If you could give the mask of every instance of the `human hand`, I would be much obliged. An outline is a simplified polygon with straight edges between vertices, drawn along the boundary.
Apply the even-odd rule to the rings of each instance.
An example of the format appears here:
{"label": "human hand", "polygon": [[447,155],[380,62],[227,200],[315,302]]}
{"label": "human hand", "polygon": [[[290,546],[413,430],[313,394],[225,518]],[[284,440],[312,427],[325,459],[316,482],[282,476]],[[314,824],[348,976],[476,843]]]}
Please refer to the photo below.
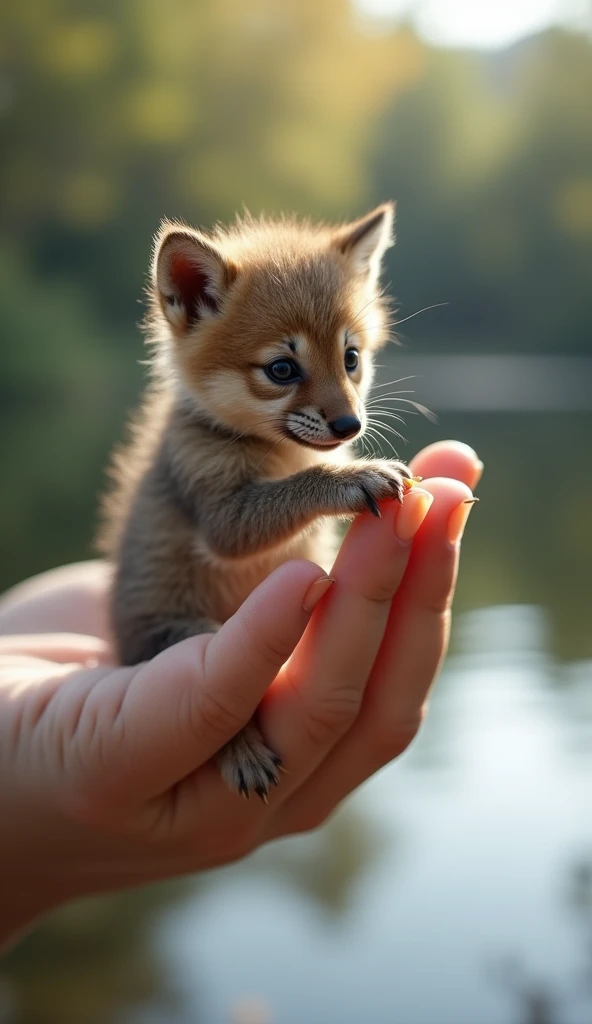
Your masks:
{"label": "human hand", "polygon": [[[413,463],[413,471],[426,477],[447,475],[456,479],[428,479],[408,494],[402,508],[384,502],[380,522],[364,514],[352,525],[335,565],[333,585],[311,618],[302,605],[321,571],[309,562],[289,562],[274,573],[215,636],[188,639],[139,668],[118,668],[111,665],[104,624],[105,568],[91,563],[85,592],[85,567],[68,570],[27,583],[0,602],[0,631],[14,634],[0,641],[0,817],[11,822],[0,843],[0,867],[6,883],[2,919],[5,939],[44,909],[77,895],[128,886],[233,860],[267,840],[319,825],[355,786],[404,750],[419,728],[429,691],[447,644],[450,605],[458,560],[458,547],[449,541],[481,472],[471,449],[448,442],[424,450]],[[270,745],[280,752],[288,772],[266,806],[256,801],[243,802],[227,790],[209,758],[248,720],[258,704],[260,725]],[[395,531],[408,533],[424,516],[430,495],[435,502],[411,544],[400,542]]]}

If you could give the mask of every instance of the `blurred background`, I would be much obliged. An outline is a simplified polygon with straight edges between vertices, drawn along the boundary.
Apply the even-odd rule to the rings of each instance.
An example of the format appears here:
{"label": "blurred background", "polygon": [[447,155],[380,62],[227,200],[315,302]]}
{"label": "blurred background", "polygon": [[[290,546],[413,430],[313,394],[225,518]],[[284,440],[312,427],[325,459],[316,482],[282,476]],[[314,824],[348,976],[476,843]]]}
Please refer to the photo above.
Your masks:
{"label": "blurred background", "polygon": [[0,963],[0,1021],[4,1024],[249,1024],[589,1024],[592,1020],[592,569],[590,448],[592,439],[592,7],[588,0],[424,0],[414,4],[400,0],[142,0],[15,0],[0,7],[0,447],[0,589],[46,567],[89,556],[105,462],[142,385],[141,301],[152,236],[163,214],[206,226],[246,205],[252,212],[288,210],[328,218],[356,216],[387,197],[398,201],[398,240],[385,275],[397,300],[399,340],[381,358],[382,381],[411,378],[400,386],[438,418],[407,414],[396,399],[384,405],[406,419],[395,438],[385,411],[381,431],[403,458],[437,438],[455,436],[475,446],[487,467],[466,535],[452,647],[428,723],[411,752],[368,784],[320,834],[279,844],[228,870],[127,895],[83,902],[57,913]]}

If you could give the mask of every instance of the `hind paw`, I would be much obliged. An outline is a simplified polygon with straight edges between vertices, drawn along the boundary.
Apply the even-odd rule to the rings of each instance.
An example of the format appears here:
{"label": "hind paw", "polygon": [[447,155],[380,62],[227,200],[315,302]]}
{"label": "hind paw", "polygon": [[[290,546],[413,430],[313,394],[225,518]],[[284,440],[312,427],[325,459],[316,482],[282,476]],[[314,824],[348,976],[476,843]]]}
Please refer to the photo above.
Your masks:
{"label": "hind paw", "polygon": [[281,759],[267,747],[257,727],[250,722],[240,733],[224,746],[217,756],[216,760],[225,781],[231,789],[248,799],[251,793],[255,793],[266,804],[270,786],[278,786],[281,767]]}

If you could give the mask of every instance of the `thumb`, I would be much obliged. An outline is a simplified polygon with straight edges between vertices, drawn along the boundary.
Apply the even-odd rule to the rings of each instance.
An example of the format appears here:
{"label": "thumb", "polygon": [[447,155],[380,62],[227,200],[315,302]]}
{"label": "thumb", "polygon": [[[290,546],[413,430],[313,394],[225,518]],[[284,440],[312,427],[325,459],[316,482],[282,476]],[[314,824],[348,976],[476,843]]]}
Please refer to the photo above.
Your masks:
{"label": "thumb", "polygon": [[168,789],[209,759],[248,722],[274,678],[299,641],[310,617],[307,593],[319,578],[326,578],[319,566],[307,561],[293,561],[283,565],[262,583],[217,633],[190,638],[168,649],[140,668],[129,682],[120,709],[120,727],[117,731],[118,749],[106,760],[113,768],[114,791],[128,803],[130,799],[146,800]]}

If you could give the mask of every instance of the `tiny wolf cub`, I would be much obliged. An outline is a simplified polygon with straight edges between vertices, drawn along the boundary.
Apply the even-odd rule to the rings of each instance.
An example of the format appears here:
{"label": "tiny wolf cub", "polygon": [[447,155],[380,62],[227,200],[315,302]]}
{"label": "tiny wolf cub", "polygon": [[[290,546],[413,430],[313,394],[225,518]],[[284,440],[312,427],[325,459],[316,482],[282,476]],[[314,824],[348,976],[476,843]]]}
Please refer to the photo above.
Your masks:
{"label": "tiny wolf cub", "polygon": [[[113,468],[114,485],[105,502],[102,547],[115,566],[110,619],[120,662],[133,665],[192,635],[217,629],[273,569],[289,558],[304,557],[329,567],[335,539],[335,517],[349,517],[366,509],[379,516],[378,501],[392,497],[402,500],[408,467],[390,460],[353,461],[347,446],[365,430],[365,402],[372,379],[374,353],[387,341],[386,306],[378,287],[382,256],[392,241],[393,205],[386,203],[354,223],[333,227],[296,221],[242,218],[229,228],[203,233],[177,222],[165,222],[155,238],[147,329],[153,352],[153,380],[126,447],[116,455]],[[268,748],[253,721],[216,757],[224,779],[236,791],[266,798],[270,784],[277,784],[280,758]]]}

